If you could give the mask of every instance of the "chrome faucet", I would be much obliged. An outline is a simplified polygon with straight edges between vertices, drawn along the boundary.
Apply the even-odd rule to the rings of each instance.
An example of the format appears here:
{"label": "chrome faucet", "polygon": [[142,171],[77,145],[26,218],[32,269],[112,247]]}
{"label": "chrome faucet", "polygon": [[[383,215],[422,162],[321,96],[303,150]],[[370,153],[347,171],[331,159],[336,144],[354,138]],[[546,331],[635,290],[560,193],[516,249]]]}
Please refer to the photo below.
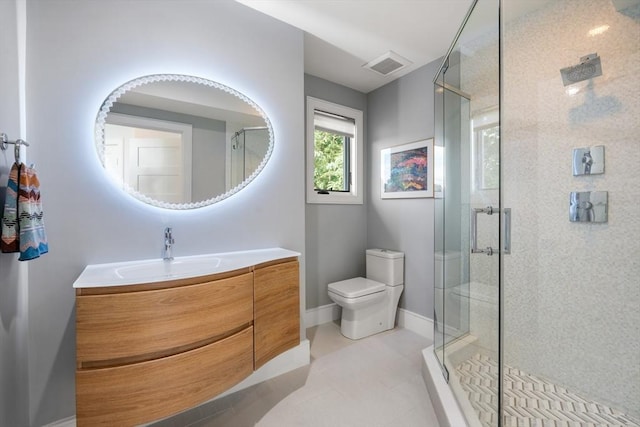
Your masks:
{"label": "chrome faucet", "polygon": [[166,227],[164,231],[164,241],[163,260],[173,260],[172,249],[172,247],[175,241],[174,240],[172,236],[172,230],[170,227]]}

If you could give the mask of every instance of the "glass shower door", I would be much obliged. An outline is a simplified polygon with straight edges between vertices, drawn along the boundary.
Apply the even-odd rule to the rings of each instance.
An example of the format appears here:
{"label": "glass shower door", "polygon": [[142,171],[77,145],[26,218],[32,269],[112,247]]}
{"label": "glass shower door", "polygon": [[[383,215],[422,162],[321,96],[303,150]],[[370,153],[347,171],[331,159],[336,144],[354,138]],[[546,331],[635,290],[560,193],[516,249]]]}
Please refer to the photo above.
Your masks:
{"label": "glass shower door", "polygon": [[435,292],[435,325],[436,329],[435,344],[440,362],[447,379],[449,366],[445,362],[445,345],[449,344],[469,333],[469,310],[468,299],[459,296],[468,293],[469,279],[469,246],[468,234],[470,229],[468,210],[468,202],[463,202],[469,195],[468,181],[470,164],[470,145],[468,128],[470,123],[469,100],[452,85],[445,82],[453,75],[448,72],[458,66],[449,58],[436,84],[437,116],[439,123],[435,140],[436,172],[435,205],[436,209]]}
{"label": "glass shower door", "polygon": [[436,118],[435,144],[436,224],[435,268],[435,322],[434,347],[445,376],[469,424],[473,426],[498,426],[500,370],[499,310],[500,232],[502,212],[500,204],[499,107],[498,0],[487,0],[474,3],[434,83]]}
{"label": "glass shower door", "polygon": [[228,167],[229,171],[229,178],[227,184],[227,191],[235,187],[245,180],[245,131],[241,130],[234,134],[231,139],[231,147],[229,163]]}

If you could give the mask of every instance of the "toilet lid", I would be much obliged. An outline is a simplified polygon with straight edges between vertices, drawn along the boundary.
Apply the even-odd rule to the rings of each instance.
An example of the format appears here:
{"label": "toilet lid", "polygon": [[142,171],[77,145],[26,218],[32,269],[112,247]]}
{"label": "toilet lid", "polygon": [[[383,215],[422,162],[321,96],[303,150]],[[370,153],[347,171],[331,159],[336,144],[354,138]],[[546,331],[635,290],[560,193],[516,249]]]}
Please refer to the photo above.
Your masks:
{"label": "toilet lid", "polygon": [[379,292],[385,291],[386,285],[382,283],[369,279],[360,277],[332,283],[328,285],[329,292],[330,291],[347,298],[355,298]]}

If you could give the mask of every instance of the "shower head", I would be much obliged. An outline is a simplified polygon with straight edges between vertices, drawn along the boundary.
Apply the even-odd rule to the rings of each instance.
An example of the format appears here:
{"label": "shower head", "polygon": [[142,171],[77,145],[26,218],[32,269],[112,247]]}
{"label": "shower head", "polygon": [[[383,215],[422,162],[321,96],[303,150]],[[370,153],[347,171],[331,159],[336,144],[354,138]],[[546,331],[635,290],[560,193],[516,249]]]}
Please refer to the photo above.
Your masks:
{"label": "shower head", "polygon": [[580,58],[580,63],[577,65],[564,68],[560,70],[564,86],[566,86],[585,80],[602,75],[602,71],[600,58],[597,53],[593,53]]}

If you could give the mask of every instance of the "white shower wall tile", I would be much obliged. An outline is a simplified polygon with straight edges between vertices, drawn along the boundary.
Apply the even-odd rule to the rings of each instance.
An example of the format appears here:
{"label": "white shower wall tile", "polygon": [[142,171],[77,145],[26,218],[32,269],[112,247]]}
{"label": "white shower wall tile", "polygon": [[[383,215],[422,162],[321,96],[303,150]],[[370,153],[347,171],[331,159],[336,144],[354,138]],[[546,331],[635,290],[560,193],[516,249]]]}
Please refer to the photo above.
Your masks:
{"label": "white shower wall tile", "polygon": [[[638,140],[640,109],[640,51],[638,47],[640,28],[638,21],[615,11],[611,2],[595,0],[564,0],[548,3],[541,10],[505,25],[503,59],[504,81],[503,118],[503,206],[513,208],[513,253],[505,259],[505,354],[507,362],[548,377],[604,402],[618,403],[638,414],[640,397],[640,310],[640,289],[637,285],[640,274],[640,240],[629,237],[640,234],[640,216],[636,213],[640,194],[640,169],[635,166],[640,155]],[[568,222],[569,192],[594,190],[609,191],[609,219],[607,224],[578,224]],[[573,96],[567,96],[558,69],[578,63],[580,57],[594,51],[601,55],[603,76],[593,79],[592,86]],[[572,149],[605,144],[605,175],[574,177],[571,170]],[[605,23],[611,28],[600,36],[587,36],[589,30]]]}
{"label": "white shower wall tile", "polygon": [[[636,165],[640,157],[639,128],[640,106],[640,25],[637,18],[616,11],[612,2],[601,0],[560,0],[541,4],[539,10],[505,23],[503,30],[503,90],[501,126],[502,207],[512,208],[512,253],[504,258],[504,326],[505,360],[509,363],[554,379],[601,401],[620,404],[638,413],[640,409],[632,403],[640,401],[640,288],[637,284],[640,276],[640,239],[629,237],[640,235],[640,216],[637,212],[640,198],[640,169]],[[498,48],[496,34],[490,34],[463,48],[461,88],[472,95],[471,113],[491,108],[495,86],[491,76],[497,75],[499,65],[486,53]],[[569,222],[569,192],[609,191],[609,221],[605,224],[578,224]],[[565,93],[559,69],[579,62],[580,57],[594,52],[601,56],[603,73],[574,97]],[[573,177],[571,163],[573,148],[605,145],[605,173],[601,175]],[[491,349],[497,346],[497,320],[486,307],[471,300],[471,331],[482,348]],[[470,257],[471,281],[486,285],[497,282],[497,269],[483,257]],[[480,224],[478,241],[490,241],[492,227],[488,224]],[[610,29],[598,37],[588,36],[589,29],[608,24]],[[515,0],[503,4],[506,17],[514,5],[523,1]],[[471,197],[479,206],[486,203],[481,194]]]}

